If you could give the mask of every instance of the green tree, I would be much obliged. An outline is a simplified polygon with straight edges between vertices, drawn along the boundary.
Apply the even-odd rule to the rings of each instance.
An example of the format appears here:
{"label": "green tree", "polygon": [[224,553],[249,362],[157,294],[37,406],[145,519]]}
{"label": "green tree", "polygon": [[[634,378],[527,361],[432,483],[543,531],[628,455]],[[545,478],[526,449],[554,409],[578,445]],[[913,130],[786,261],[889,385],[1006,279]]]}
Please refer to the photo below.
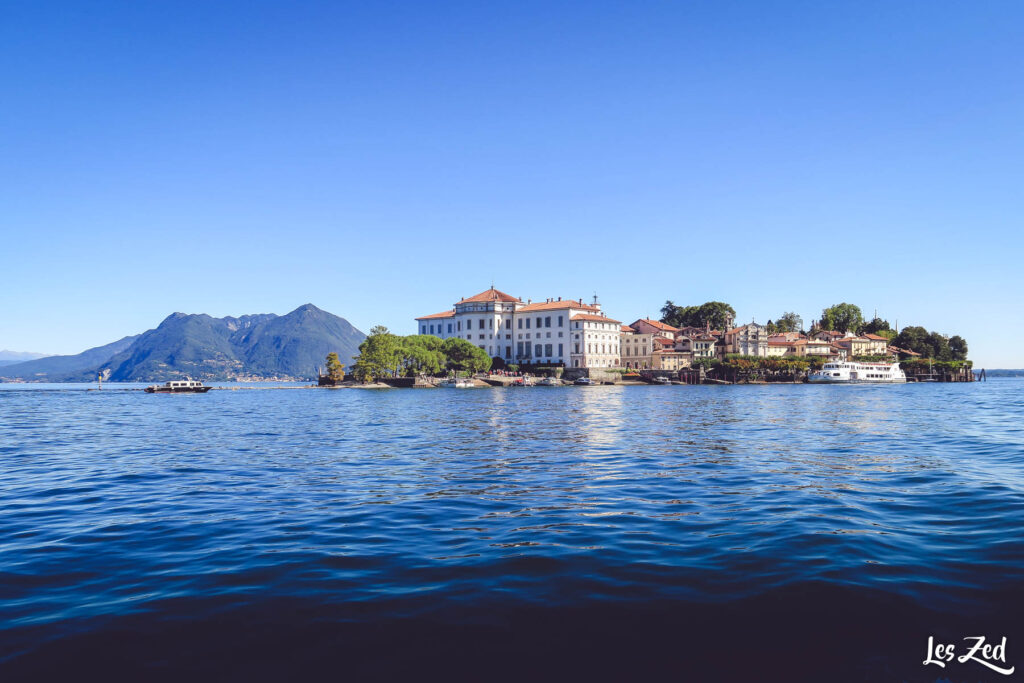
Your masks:
{"label": "green tree", "polygon": [[326,368],[328,377],[335,381],[342,381],[344,378],[344,364],[341,363],[336,352],[330,352],[326,358]]}
{"label": "green tree", "polygon": [[[883,332],[891,331],[888,321],[876,317],[871,320],[863,324],[856,332],[859,334],[876,334],[882,336],[888,336],[883,334]],[[892,335],[896,335],[894,331]]]}
{"label": "green tree", "polygon": [[411,335],[401,339],[400,349],[401,357],[401,366],[407,376],[414,376],[420,374],[434,375],[443,371],[446,366],[446,357],[442,349],[443,341],[434,335]]}
{"label": "green tree", "polygon": [[863,325],[863,316],[860,308],[856,305],[845,303],[841,303],[823,310],[821,322],[823,329],[837,331],[844,333],[851,330],[856,331]]}
{"label": "green tree", "polygon": [[689,326],[688,322],[691,318],[692,312],[696,310],[696,307],[688,306],[676,306],[670,299],[661,310],[662,315],[661,322],[676,327],[684,327]]}
{"label": "green tree", "polygon": [[928,338],[930,345],[934,351],[934,355],[930,356],[936,360],[947,361],[953,360],[953,355],[949,344],[949,340],[946,336],[936,332],[930,332]]}
{"label": "green tree", "polygon": [[385,326],[375,326],[360,345],[353,372],[360,381],[366,381],[386,376],[395,376],[401,368],[403,359],[402,350],[402,338],[389,332]]}
{"label": "green tree", "polygon": [[785,312],[774,323],[777,332],[799,332],[803,326],[803,322],[801,317],[795,313],[791,312]]}
{"label": "green tree", "polygon": [[950,338],[948,343],[952,353],[953,360],[962,361],[967,360],[968,349],[967,342],[960,335],[955,335]]}
{"label": "green tree", "polygon": [[480,372],[488,370],[491,366],[492,360],[484,350],[474,345],[467,340],[459,338],[450,338],[443,341],[442,349],[445,354],[448,368],[457,371]]}
{"label": "green tree", "polygon": [[724,329],[736,316],[735,310],[727,303],[715,301],[707,302],[699,306],[677,306],[670,301],[666,301],[666,305],[661,309],[662,315],[661,321],[675,327],[703,327],[707,324],[716,329]]}

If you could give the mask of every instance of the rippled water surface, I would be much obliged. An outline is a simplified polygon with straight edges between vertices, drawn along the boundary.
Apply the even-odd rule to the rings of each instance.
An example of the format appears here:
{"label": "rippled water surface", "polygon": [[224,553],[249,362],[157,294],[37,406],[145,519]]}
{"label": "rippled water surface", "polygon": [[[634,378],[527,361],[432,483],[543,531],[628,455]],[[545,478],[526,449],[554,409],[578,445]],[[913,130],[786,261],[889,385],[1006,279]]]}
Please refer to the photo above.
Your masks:
{"label": "rippled water surface", "polygon": [[1007,658],[1024,674],[1024,477],[1024,382],[1004,380],[985,383],[887,386],[589,387],[458,390],[324,390],[289,388],[215,390],[205,395],[169,396],[111,387],[98,391],[52,385],[0,385],[0,680],[103,673],[128,679],[286,679],[299,673],[338,680],[518,679],[829,680],[988,680],[981,666],[922,667],[928,637],[1008,636]]}

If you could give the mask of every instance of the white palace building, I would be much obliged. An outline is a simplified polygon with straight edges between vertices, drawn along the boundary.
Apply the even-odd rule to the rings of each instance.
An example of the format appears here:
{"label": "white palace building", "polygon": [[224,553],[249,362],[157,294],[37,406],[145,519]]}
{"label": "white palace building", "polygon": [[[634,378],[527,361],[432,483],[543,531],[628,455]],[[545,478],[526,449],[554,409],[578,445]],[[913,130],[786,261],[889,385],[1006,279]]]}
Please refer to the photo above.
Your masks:
{"label": "white palace building", "polygon": [[419,333],[445,338],[460,337],[472,342],[493,357],[500,357],[510,364],[562,365],[566,367],[593,368],[618,367],[620,362],[619,345],[620,321],[605,317],[595,297],[593,304],[585,304],[581,300],[548,299],[542,302],[523,301],[492,287],[479,294],[456,302],[451,310],[416,318]]}

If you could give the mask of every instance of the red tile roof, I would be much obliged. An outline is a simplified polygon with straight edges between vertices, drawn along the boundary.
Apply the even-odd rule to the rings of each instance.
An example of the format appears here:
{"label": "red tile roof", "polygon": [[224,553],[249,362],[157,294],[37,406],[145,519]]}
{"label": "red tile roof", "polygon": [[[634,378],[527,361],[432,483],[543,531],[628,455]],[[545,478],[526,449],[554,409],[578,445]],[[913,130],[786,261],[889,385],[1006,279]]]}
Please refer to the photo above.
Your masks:
{"label": "red tile roof", "polygon": [[636,324],[640,323],[646,323],[660,330],[665,331],[678,332],[679,328],[674,327],[659,321],[654,320],[650,319],[641,319],[632,324],[636,325]]}
{"label": "red tile roof", "polygon": [[661,337],[654,337],[653,341],[660,344],[664,346],[674,346],[674,341]]}
{"label": "red tile roof", "polygon": [[621,333],[635,333],[635,329],[634,331],[632,327],[626,325],[622,325],[620,329]]}
{"label": "red tile roof", "polygon": [[517,298],[491,287],[490,289],[468,298],[461,299],[459,303],[466,302],[488,302],[492,301],[511,302],[520,302],[521,300]]}
{"label": "red tile roof", "polygon": [[455,315],[454,311],[450,310],[444,312],[428,315],[416,318],[416,320],[422,320],[453,317]]}
{"label": "red tile roof", "polygon": [[593,311],[599,311],[597,307],[588,304],[584,304],[578,300],[554,300],[528,304],[522,307],[518,312],[529,312],[549,310],[560,310],[569,309]]}
{"label": "red tile roof", "polygon": [[862,336],[868,339],[879,341],[884,341],[888,342],[888,338],[879,335],[873,334],[864,334]]}

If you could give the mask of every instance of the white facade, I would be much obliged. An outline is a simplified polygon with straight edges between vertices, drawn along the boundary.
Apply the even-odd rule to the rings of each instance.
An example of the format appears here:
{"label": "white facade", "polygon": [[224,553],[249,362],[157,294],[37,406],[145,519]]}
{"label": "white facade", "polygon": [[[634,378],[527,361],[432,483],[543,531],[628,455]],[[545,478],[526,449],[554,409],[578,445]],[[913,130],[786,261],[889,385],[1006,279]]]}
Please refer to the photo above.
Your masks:
{"label": "white facade", "polygon": [[[499,357],[509,364],[563,365],[567,367],[614,367],[618,360],[618,322],[603,316],[599,304],[585,304],[580,300],[549,299],[538,303],[526,302],[492,288],[482,293],[455,303],[452,310],[415,319],[419,333],[437,336],[443,339],[458,337],[473,343],[493,357]],[[585,349],[588,344],[603,351],[590,353],[572,351],[579,345]],[[614,343],[603,338],[607,335],[615,336]],[[610,332],[604,328],[609,325],[613,328]]]}

